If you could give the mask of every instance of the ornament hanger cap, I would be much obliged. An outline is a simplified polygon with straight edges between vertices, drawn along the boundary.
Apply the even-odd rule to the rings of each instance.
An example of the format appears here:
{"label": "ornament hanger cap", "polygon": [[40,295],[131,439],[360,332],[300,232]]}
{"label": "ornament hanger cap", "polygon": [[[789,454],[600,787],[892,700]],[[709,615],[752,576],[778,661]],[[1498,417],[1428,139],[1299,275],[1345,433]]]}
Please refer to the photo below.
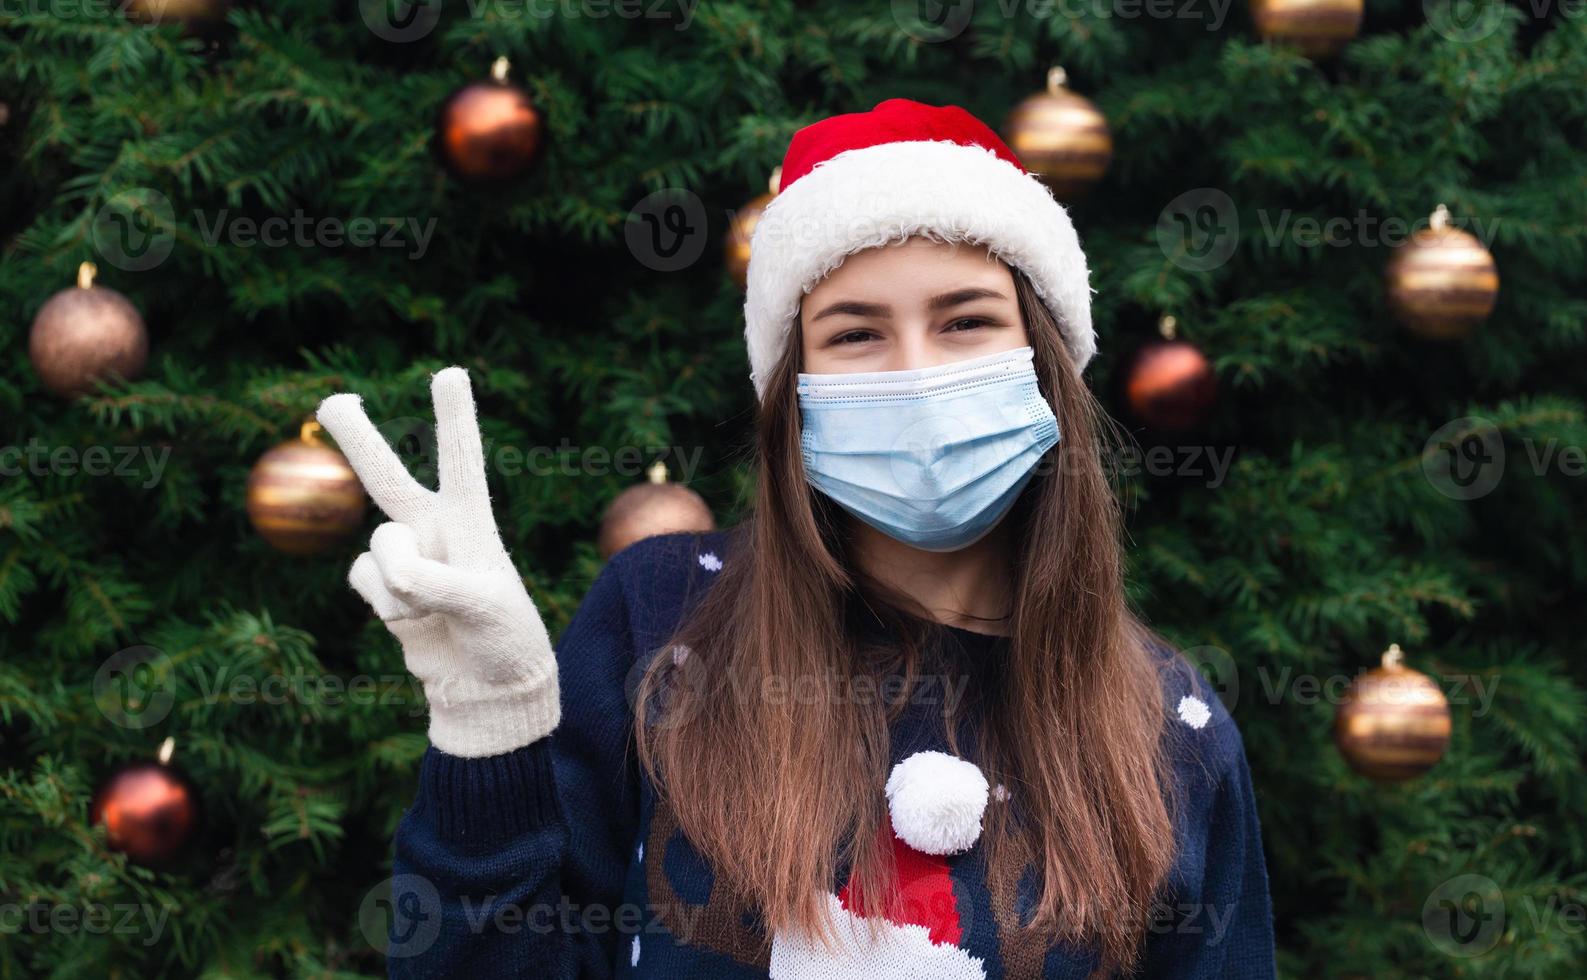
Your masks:
{"label": "ornament hanger cap", "polygon": [[1442,202],[1436,206],[1429,220],[1430,227],[1434,230],[1441,230],[1448,226],[1451,216],[1449,209]]}
{"label": "ornament hanger cap", "polygon": [[168,765],[174,754],[174,748],[175,742],[174,737],[168,736],[161,744],[157,752],[157,760],[162,765]]}
{"label": "ornament hanger cap", "polygon": [[769,193],[774,196],[779,193],[782,173],[782,167],[778,164],[771,172],[768,183]]}
{"label": "ornament hanger cap", "polygon": [[77,284],[78,288],[87,289],[93,287],[93,281],[97,274],[97,266],[92,262],[86,261],[80,264],[77,275]]}
{"label": "ornament hanger cap", "polygon": [[1400,667],[1403,662],[1403,653],[1398,643],[1392,643],[1382,655],[1382,666],[1386,668],[1393,668]]}
{"label": "ornament hanger cap", "polygon": [[302,442],[318,444],[322,441],[320,435],[323,429],[320,423],[312,418],[308,418],[301,424],[299,437]]}
{"label": "ornament hanger cap", "polygon": [[1050,95],[1057,95],[1067,85],[1067,72],[1062,66],[1054,66],[1049,69],[1047,77],[1047,90]]}
{"label": "ornament hanger cap", "polygon": [[502,82],[506,81],[511,65],[510,60],[505,56],[498,56],[492,64],[490,75],[496,82]]}
{"label": "ornament hanger cap", "polygon": [[666,465],[661,460],[657,460],[647,471],[647,476],[650,483],[658,485],[668,483],[668,473]]}
{"label": "ornament hanger cap", "polygon": [[1170,314],[1164,314],[1159,321],[1159,333],[1165,339],[1170,340],[1174,339],[1177,331],[1177,321],[1176,317]]}

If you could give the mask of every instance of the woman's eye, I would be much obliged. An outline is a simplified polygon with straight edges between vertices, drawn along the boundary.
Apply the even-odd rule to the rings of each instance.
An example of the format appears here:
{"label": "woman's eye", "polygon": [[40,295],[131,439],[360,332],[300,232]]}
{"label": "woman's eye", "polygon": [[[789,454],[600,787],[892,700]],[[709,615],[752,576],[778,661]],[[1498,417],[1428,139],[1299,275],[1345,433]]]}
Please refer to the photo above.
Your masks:
{"label": "woman's eye", "polygon": [[857,343],[873,339],[877,336],[873,331],[865,330],[851,330],[833,337],[830,343],[838,344]]}
{"label": "woman's eye", "polygon": [[954,332],[973,329],[987,325],[989,321],[981,318],[971,317],[967,317],[953,321],[949,323],[947,329]]}

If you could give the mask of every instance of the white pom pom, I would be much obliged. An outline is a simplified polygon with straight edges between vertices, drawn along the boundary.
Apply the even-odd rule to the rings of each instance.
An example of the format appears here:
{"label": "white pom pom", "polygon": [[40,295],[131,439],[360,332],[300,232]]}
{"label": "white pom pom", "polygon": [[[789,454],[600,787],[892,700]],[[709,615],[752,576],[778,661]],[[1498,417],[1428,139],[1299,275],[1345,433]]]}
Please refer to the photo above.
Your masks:
{"label": "white pom pom", "polygon": [[936,855],[959,853],[970,848],[978,840],[989,791],[988,781],[978,767],[967,761],[942,752],[928,751],[913,754],[893,767],[885,788],[893,827],[899,838],[918,851]]}

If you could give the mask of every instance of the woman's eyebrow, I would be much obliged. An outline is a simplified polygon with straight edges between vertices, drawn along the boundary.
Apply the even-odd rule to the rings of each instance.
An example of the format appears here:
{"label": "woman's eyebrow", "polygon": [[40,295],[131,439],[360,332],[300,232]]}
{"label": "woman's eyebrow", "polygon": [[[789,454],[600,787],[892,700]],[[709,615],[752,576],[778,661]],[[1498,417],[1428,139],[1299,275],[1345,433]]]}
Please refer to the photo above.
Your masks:
{"label": "woman's eyebrow", "polygon": [[812,322],[828,316],[847,314],[863,317],[884,318],[890,318],[892,313],[891,307],[884,304],[867,303],[850,300],[836,302],[828,306],[812,317]]}
{"label": "woman's eyebrow", "polygon": [[992,299],[1005,300],[1006,296],[994,289],[979,287],[970,287],[941,294],[932,298],[928,304],[928,308],[933,311],[938,311],[978,299]]}

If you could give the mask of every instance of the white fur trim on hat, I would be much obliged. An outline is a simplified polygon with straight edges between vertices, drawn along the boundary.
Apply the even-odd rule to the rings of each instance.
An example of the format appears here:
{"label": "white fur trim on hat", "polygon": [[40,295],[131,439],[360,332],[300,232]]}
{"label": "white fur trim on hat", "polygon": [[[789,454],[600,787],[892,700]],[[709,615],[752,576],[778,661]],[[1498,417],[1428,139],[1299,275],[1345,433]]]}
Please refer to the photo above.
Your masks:
{"label": "white fur trim on hat", "polygon": [[744,310],[751,375],[758,397],[764,397],[766,380],[788,340],[802,297],[853,253],[917,236],[980,245],[1025,274],[1059,322],[1077,371],[1084,368],[1096,351],[1086,260],[1069,215],[1041,182],[983,147],[940,141],[900,141],[845,151],[823,162],[772,199],[753,231]]}
{"label": "white fur trim on hat", "polygon": [[968,850],[979,838],[989,793],[988,782],[980,769],[971,762],[943,752],[924,751],[913,754],[893,767],[885,787],[892,826],[898,837],[911,847],[926,854],[947,855]]}

